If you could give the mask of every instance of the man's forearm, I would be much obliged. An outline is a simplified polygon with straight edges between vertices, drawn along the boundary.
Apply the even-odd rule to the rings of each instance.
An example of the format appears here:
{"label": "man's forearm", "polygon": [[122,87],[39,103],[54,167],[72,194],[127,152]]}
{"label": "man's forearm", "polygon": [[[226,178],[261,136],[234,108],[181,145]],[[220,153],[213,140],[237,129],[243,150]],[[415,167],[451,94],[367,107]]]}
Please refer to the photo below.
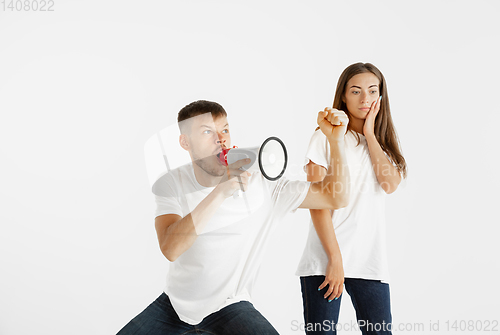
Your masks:
{"label": "man's forearm", "polygon": [[163,233],[162,243],[160,247],[165,256],[171,261],[173,261],[192,246],[200,233],[202,233],[208,221],[209,221],[225,199],[224,195],[216,187],[212,192],[197,205],[194,210],[183,218],[167,227]]}
{"label": "man's forearm", "polygon": [[333,201],[337,208],[347,207],[349,194],[349,181],[350,183],[349,170],[347,164],[344,140],[341,141],[329,141],[330,145],[330,163],[328,167],[327,173],[323,181],[322,187],[326,190],[329,195],[333,197]]}

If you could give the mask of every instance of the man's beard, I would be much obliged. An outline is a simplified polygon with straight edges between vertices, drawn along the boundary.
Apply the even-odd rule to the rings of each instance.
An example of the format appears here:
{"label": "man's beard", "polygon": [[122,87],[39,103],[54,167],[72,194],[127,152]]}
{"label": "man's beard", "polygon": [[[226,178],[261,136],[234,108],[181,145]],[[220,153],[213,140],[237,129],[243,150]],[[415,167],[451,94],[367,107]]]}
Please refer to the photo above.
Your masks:
{"label": "man's beard", "polygon": [[[226,170],[222,165],[218,165],[217,163],[211,163],[210,160],[214,160],[214,156],[210,156],[199,159],[196,158],[192,161],[204,171],[208,174],[212,176],[219,177],[223,176],[225,174]],[[219,167],[219,169],[216,168]]]}

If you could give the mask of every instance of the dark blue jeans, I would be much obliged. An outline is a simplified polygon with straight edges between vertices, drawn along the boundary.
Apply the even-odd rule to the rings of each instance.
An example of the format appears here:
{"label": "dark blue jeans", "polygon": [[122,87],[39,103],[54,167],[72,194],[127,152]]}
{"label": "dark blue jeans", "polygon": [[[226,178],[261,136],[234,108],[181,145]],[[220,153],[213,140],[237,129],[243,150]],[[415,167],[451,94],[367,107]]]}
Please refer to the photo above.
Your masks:
{"label": "dark blue jeans", "polygon": [[[353,278],[345,278],[344,283],[345,289],[350,296],[355,310],[359,328],[363,335],[371,335],[373,334],[382,335],[392,334],[392,318],[390,308],[390,298],[389,285],[378,280],[369,280]],[[318,292],[318,288],[323,282],[326,276],[307,276],[305,277],[300,277],[303,301],[304,315],[306,334],[323,335],[327,335],[337,334],[336,330],[347,330],[346,327],[353,328],[348,325],[338,325],[338,320],[341,301],[343,295],[337,300],[329,301],[323,297],[329,287],[327,286]]]}
{"label": "dark blue jeans", "polygon": [[216,312],[211,314],[203,319],[198,325],[191,325],[180,320],[177,314],[173,308],[167,295],[163,293],[151,304],[142,312],[128,323],[124,328],[119,331],[117,335],[123,335],[142,334],[153,335],[198,334],[232,335],[239,334],[243,335],[248,334],[276,335],[278,332],[274,328],[253,306],[249,301],[241,301],[227,306]]}

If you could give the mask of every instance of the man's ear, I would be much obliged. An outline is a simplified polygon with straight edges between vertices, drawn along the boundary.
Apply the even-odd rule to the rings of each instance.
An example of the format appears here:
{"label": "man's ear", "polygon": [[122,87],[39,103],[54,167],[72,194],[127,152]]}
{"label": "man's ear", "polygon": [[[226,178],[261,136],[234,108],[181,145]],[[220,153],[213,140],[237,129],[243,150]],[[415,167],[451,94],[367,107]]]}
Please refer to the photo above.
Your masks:
{"label": "man's ear", "polygon": [[179,143],[182,148],[187,151],[189,151],[190,147],[188,138],[185,134],[181,134],[179,137]]}

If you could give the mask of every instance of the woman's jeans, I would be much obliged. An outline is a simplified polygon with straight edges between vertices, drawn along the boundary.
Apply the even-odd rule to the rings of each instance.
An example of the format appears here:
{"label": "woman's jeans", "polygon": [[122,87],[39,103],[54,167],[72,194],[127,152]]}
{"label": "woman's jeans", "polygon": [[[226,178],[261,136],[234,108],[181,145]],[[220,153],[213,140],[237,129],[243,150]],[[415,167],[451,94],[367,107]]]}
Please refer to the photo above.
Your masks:
{"label": "woman's jeans", "polygon": [[204,334],[231,335],[240,334],[242,335],[259,334],[265,335],[270,334],[274,335],[279,334],[273,327],[253,306],[249,301],[241,301],[227,306],[216,312],[211,314],[203,319],[198,325],[191,325],[180,320],[177,314],[173,308],[167,295],[163,293],[141,313],[128,323],[123,329],[119,331],[118,335],[130,335],[134,334],[139,335],[154,335],[196,334]]}
{"label": "woman's jeans", "polygon": [[[391,334],[392,326],[392,318],[390,310],[390,300],[389,285],[378,280],[369,280],[353,278],[345,278],[344,283],[345,289],[350,296],[355,310],[359,328],[364,335],[381,334]],[[352,328],[346,329],[346,325],[338,324],[339,310],[343,294],[336,300],[329,301],[323,297],[328,288],[328,285],[319,292],[318,288],[323,282],[326,276],[307,276],[305,277],[300,277],[303,301],[304,314],[306,334],[337,334],[336,330],[339,330],[341,334],[344,325],[344,330],[352,330]]]}

